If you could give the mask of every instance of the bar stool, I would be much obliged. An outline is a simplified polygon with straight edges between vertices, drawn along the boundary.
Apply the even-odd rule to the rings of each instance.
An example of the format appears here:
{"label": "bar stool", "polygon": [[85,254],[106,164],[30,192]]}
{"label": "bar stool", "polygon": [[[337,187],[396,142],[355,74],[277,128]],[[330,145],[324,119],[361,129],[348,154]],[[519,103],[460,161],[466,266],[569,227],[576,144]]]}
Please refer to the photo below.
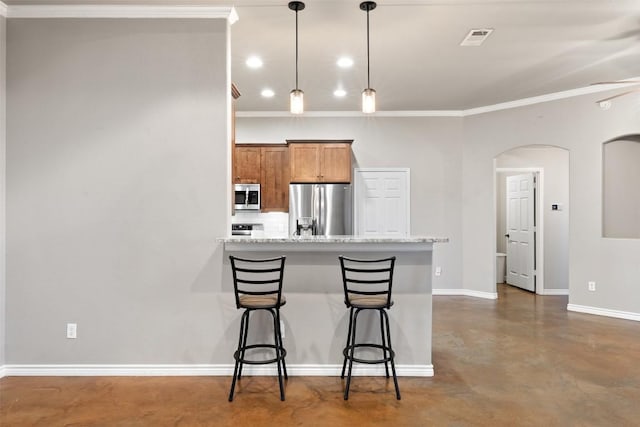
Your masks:
{"label": "bar stool", "polygon": [[[397,400],[401,399],[394,362],[395,354],[392,348],[387,310],[394,304],[391,298],[392,285],[395,257],[368,260],[348,258],[343,256],[339,256],[342,274],[346,306],[350,309],[347,342],[343,352],[344,358],[341,378],[344,378],[348,360],[348,369],[347,380],[344,395],[344,400],[348,400],[352,372],[353,362],[372,364],[384,363],[386,376],[389,379],[389,362],[391,366]],[[373,343],[355,343],[358,316],[362,310],[378,310],[380,317],[380,326],[381,344]],[[382,359],[364,359],[355,356],[356,349],[371,348],[382,350]]]}
{"label": "bar stool", "polygon": [[[229,256],[232,268],[236,305],[238,309],[244,309],[241,319],[240,330],[237,350],[234,353],[235,364],[234,373],[229,396],[229,402],[233,400],[236,381],[241,378],[243,364],[263,364],[276,363],[277,367],[281,401],[285,401],[283,378],[288,379],[285,361],[286,351],[283,346],[280,324],[280,314],[279,309],[287,302],[282,293],[282,286],[285,260],[284,256],[266,259],[245,259]],[[269,312],[273,318],[274,344],[260,343],[247,345],[247,339],[250,315],[252,311],[264,310]],[[265,360],[250,360],[246,358],[246,351],[253,349],[269,349],[274,351],[275,357]]]}

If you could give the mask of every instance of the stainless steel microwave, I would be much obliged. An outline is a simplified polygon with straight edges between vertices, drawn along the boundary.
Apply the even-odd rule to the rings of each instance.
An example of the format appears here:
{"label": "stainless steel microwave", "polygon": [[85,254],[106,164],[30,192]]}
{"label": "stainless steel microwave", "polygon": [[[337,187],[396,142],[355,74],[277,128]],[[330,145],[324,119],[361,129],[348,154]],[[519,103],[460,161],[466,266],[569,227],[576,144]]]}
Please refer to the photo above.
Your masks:
{"label": "stainless steel microwave", "polygon": [[259,211],[261,198],[260,195],[260,184],[235,184],[234,193],[234,204],[235,210],[246,210]]}

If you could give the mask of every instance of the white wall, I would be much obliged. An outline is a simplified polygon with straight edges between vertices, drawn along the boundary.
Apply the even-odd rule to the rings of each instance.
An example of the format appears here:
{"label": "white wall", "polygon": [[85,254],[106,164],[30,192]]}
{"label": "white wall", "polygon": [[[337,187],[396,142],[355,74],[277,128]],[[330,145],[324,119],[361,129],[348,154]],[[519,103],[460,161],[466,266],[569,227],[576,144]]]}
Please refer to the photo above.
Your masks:
{"label": "white wall", "polygon": [[6,164],[5,160],[6,148],[6,63],[6,18],[0,15],[0,366],[4,365],[5,361],[5,328],[6,320],[5,311],[6,267],[5,263],[6,257],[5,245],[6,241],[5,214],[5,188]]}
{"label": "white wall", "polygon": [[[619,99],[611,110],[601,111],[594,102],[602,93],[473,116],[465,118],[465,134],[463,148],[463,275],[465,288],[486,291],[494,287],[493,271],[495,247],[493,184],[493,159],[501,153],[515,147],[540,144],[556,146],[570,150],[570,193],[569,274],[570,304],[635,313],[640,313],[640,289],[637,285],[640,274],[640,240],[602,239],[602,143],[619,136],[638,133],[640,126],[640,99],[637,94]],[[597,292],[588,292],[587,281],[597,281]]]}
{"label": "white wall", "polygon": [[434,252],[434,266],[442,266],[442,275],[433,279],[433,289],[458,289],[462,287],[461,242],[461,142],[462,122],[460,118],[405,118],[359,117],[323,118],[309,116],[290,118],[257,118],[239,117],[236,122],[236,142],[273,143],[282,143],[287,139],[353,139],[354,167],[409,167],[411,171],[411,233],[415,235],[446,236],[451,242],[437,245]]}
{"label": "white wall", "polygon": [[[538,186],[544,191],[544,204],[541,208],[544,228],[544,289],[568,289],[569,252],[569,151],[554,147],[542,146],[530,146],[513,149],[499,155],[496,159],[496,168],[542,168],[544,175],[543,187]],[[506,253],[506,240],[504,236],[506,229],[506,203],[505,182],[506,176],[517,174],[505,172],[497,174],[496,193],[497,211],[498,215],[496,235],[497,252]],[[556,211],[550,210],[552,204],[561,204],[563,209]]]}
{"label": "white wall", "polygon": [[[151,363],[228,363],[235,338],[227,331],[236,315],[230,290],[222,281],[222,249],[214,239],[227,235],[229,86],[227,67],[228,26],[224,19],[9,19],[7,26],[7,296],[6,364]],[[78,339],[65,339],[65,323],[78,323]]]}

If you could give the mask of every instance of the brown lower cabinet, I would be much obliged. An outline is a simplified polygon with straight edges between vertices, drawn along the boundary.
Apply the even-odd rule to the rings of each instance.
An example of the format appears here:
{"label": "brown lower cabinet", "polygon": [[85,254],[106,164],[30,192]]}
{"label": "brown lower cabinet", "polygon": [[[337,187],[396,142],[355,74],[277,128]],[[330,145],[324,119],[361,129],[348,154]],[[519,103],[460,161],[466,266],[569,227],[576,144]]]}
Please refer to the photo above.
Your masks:
{"label": "brown lower cabinet", "polygon": [[261,183],[261,212],[287,212],[289,207],[288,197],[289,193],[289,156],[288,147],[283,144],[271,144],[267,145],[251,144],[239,144],[234,147],[233,166],[233,183]]}

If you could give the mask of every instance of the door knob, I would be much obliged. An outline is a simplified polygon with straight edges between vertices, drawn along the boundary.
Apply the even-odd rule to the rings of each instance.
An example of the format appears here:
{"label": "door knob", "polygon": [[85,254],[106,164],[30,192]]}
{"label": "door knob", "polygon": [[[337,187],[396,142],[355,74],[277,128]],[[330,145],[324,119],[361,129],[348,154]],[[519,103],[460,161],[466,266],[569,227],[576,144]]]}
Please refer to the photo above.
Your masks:
{"label": "door knob", "polygon": [[510,234],[505,234],[504,236],[508,238],[510,237]]}

